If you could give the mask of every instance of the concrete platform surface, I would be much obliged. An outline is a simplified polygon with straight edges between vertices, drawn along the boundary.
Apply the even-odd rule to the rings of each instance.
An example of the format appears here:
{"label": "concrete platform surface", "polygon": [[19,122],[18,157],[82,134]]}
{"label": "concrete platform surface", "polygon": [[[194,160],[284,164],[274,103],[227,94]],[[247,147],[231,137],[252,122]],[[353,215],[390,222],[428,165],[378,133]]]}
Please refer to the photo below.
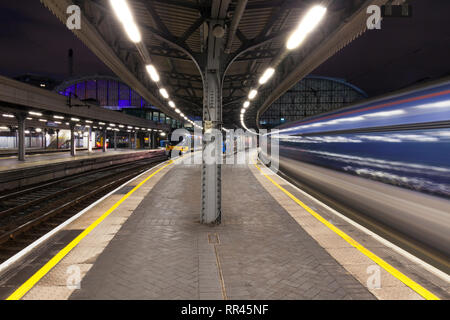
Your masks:
{"label": "concrete platform surface", "polygon": [[[326,227],[277,188],[252,165],[223,166],[223,223],[219,226],[207,226],[199,223],[201,201],[200,182],[200,165],[171,164],[155,174],[119,206],[25,294],[24,299],[299,299],[423,299],[421,295],[383,269],[379,270],[374,262]],[[288,190],[334,224],[349,234],[357,241],[407,275],[445,299],[450,298],[448,283],[428,272],[419,264],[409,261],[372,237],[357,229],[332,214],[329,210],[293,189]],[[26,273],[30,276],[59,250],[48,243],[7,273],[0,275],[0,297],[6,297],[22,284]],[[106,199],[64,229],[59,244],[77,236],[133,188],[153,173],[154,169]],[[287,183],[276,177],[271,177],[281,185],[288,187]],[[379,276],[378,283],[371,280],[374,274]]]}

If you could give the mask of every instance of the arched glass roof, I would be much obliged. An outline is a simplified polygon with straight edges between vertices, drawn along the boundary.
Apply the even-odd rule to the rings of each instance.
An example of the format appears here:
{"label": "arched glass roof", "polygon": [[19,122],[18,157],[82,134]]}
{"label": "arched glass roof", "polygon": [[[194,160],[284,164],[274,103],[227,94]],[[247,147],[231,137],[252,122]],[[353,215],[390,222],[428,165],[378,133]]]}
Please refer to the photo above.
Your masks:
{"label": "arched glass roof", "polygon": [[367,94],[360,89],[344,80],[335,78],[318,76],[308,76],[299,82],[276,101],[264,112],[260,119],[260,123],[261,127],[271,128],[282,124],[338,109],[362,99],[367,98]]}

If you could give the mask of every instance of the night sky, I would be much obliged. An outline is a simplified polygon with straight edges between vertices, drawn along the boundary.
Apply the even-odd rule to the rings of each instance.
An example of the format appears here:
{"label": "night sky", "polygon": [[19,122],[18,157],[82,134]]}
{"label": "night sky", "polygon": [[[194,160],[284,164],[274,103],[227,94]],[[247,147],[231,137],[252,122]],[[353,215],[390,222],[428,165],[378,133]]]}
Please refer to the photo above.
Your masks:
{"label": "night sky", "polygon": [[77,75],[102,74],[113,74],[77,37],[46,8],[37,0],[0,0],[0,41],[1,45],[0,56],[0,74],[11,77],[27,73],[33,73],[47,75],[57,79],[62,80],[68,76],[68,50],[73,47],[74,53],[74,71]]}
{"label": "night sky", "polygon": [[[342,78],[363,89],[371,96],[398,89],[425,79],[434,79],[450,74],[450,0],[413,0],[413,18],[390,19],[383,21],[382,30],[368,31],[315,70],[312,74]],[[73,48],[75,53],[75,64],[74,70],[77,75],[102,74],[113,74],[110,70],[100,61],[49,11],[37,0],[0,0],[0,74],[12,77],[27,73],[34,73],[48,76],[61,80],[68,76],[67,52],[69,48]]]}

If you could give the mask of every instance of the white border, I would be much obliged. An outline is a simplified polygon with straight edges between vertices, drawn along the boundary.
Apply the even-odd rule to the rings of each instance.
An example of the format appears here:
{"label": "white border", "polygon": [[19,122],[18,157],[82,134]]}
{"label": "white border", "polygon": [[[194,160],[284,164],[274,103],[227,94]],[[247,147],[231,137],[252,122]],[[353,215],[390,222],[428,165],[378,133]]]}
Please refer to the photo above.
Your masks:
{"label": "white border", "polygon": [[57,227],[38,239],[4,262],[0,266],[0,275],[15,263],[26,256],[31,253],[31,251],[49,239],[62,229],[83,215],[92,208],[128,184],[132,182],[148,172],[166,164],[171,160],[167,160],[145,171],[137,176],[126,182],[93,203],[88,206],[78,213],[67,220]]}
{"label": "white border", "polygon": [[[347,217],[312,196],[291,183],[279,175],[275,173],[276,176],[282,180],[287,183],[299,192],[310,199],[314,201],[325,208],[331,212],[335,215],[372,237],[384,245],[392,249],[401,255],[410,260],[420,265],[425,269],[445,281],[450,282],[450,275],[449,275],[424,261],[401,248],[389,241],[383,238],[370,230]],[[263,164],[264,167],[270,171],[274,172],[268,168]]]}

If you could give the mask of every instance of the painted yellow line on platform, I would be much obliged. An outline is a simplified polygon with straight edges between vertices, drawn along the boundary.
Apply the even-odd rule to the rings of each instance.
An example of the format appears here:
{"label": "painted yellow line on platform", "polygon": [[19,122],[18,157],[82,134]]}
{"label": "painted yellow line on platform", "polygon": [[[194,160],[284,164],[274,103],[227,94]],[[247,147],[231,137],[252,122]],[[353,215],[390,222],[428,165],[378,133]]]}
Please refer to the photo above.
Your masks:
{"label": "painted yellow line on platform", "polygon": [[344,232],[329,222],[305,204],[263,172],[259,166],[255,164],[256,168],[270,181],[305,210],[337,234],[354,247],[389,273],[409,287],[424,298],[428,300],[440,300],[438,297],[417,283],[402,273],[382,259],[364,247]]}
{"label": "painted yellow line on platform", "polygon": [[173,163],[175,161],[169,160],[167,164],[152,173],[117,202],[100,217],[72,241],[41,268],[29,279],[17,289],[14,293],[9,296],[6,300],[20,300],[27,292],[33,288],[36,283],[40,280],[54,267],[73,249],[78,245],[80,241],[96,228],[100,223],[120,206],[123,202],[155,175]]}

